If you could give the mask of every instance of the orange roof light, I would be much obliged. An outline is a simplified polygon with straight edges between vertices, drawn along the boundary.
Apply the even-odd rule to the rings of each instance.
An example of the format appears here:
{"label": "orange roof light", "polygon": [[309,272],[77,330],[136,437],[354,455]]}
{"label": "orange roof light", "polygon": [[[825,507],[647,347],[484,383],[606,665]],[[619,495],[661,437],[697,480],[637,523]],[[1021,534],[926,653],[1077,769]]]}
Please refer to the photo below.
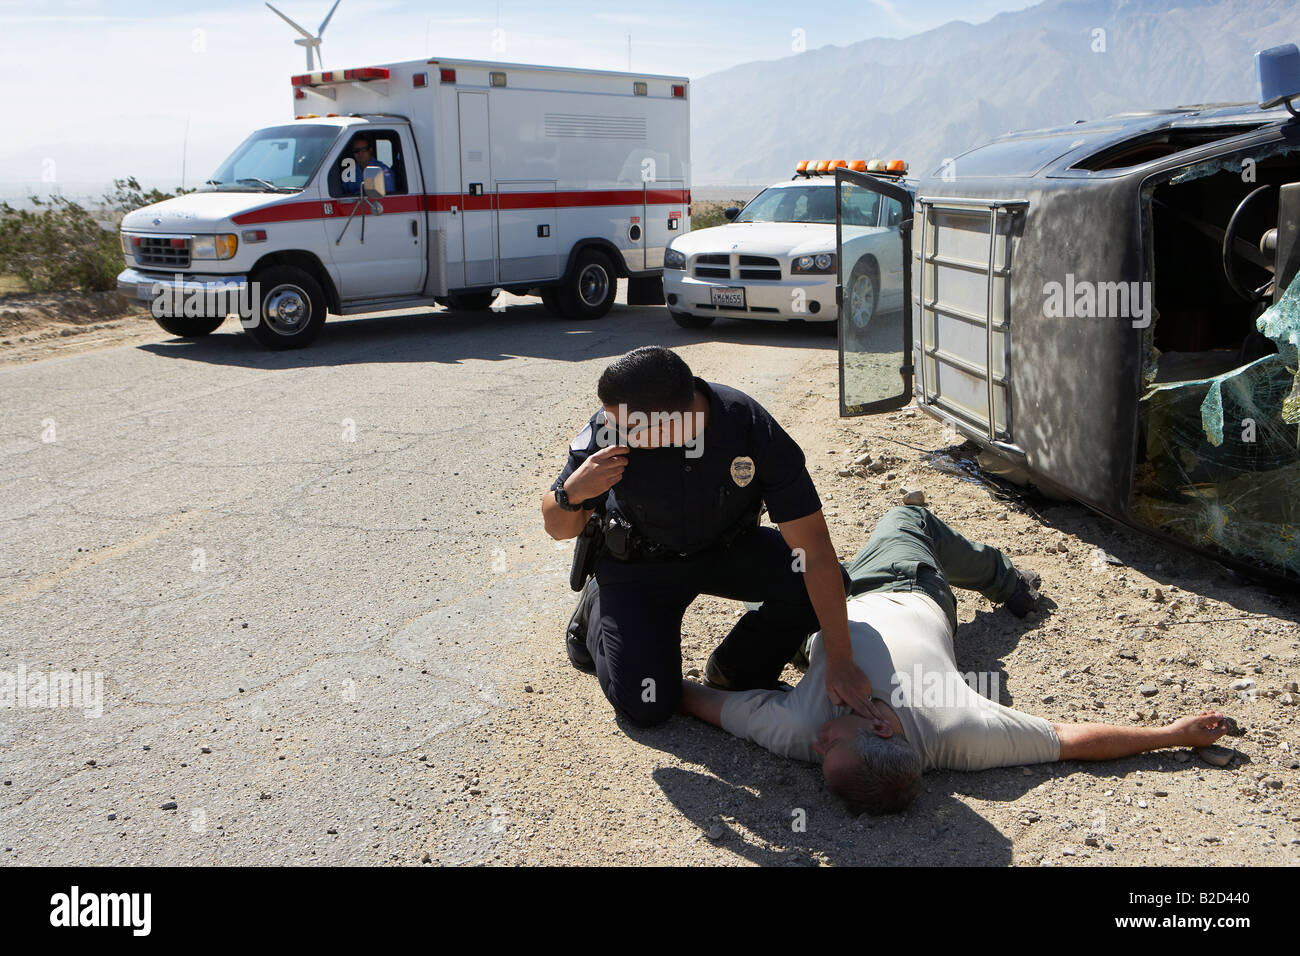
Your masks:
{"label": "orange roof light", "polygon": [[816,172],[825,172],[829,167],[829,161],[816,161]]}
{"label": "orange roof light", "polygon": [[890,160],[887,167],[887,171],[893,173],[905,173],[907,169],[907,166],[906,162],[900,159]]}
{"label": "orange roof light", "polygon": [[796,167],[796,172],[801,173],[806,173],[810,161],[805,160],[799,162]]}
{"label": "orange roof light", "polygon": [[847,162],[844,160],[837,160],[830,163],[829,169],[841,168],[842,167],[847,167]]}
{"label": "orange roof light", "polygon": [[849,163],[849,169],[861,172],[866,170],[866,162],[863,160],[854,160]]}

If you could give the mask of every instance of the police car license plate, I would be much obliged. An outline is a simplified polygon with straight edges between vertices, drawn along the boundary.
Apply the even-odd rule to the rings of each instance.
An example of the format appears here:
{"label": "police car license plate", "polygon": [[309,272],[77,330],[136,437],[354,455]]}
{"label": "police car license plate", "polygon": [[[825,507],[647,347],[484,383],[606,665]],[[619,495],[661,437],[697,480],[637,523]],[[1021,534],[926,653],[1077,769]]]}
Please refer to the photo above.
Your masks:
{"label": "police car license plate", "polygon": [[714,306],[745,308],[745,289],[741,287],[734,287],[730,288],[711,288],[711,301]]}

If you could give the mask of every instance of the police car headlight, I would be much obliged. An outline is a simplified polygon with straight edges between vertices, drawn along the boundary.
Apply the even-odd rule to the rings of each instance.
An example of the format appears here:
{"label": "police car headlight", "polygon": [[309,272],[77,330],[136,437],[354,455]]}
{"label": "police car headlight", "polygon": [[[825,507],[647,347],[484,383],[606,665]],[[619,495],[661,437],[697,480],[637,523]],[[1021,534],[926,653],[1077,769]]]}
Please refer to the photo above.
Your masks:
{"label": "police car headlight", "polygon": [[238,237],[233,234],[219,234],[217,235],[196,235],[191,238],[191,259],[216,259],[220,260],[229,259],[235,255],[238,244]]}
{"label": "police car headlight", "polygon": [[686,255],[668,247],[665,252],[664,259],[664,268],[671,269],[682,270],[686,268]]}
{"label": "police car headlight", "polygon": [[836,258],[834,254],[824,253],[824,254],[800,256],[795,259],[792,264],[792,272],[796,274],[827,274],[835,272]]}

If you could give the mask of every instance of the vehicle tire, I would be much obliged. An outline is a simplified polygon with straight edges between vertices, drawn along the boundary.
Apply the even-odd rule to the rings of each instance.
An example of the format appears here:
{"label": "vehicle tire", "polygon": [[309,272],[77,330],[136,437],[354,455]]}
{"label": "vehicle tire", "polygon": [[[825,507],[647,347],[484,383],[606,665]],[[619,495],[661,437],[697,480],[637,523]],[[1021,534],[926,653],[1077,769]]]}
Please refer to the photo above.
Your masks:
{"label": "vehicle tire", "polygon": [[557,317],[564,317],[564,311],[560,295],[560,289],[556,287],[547,287],[541,289],[539,293],[543,304],[550,314]]}
{"label": "vehicle tire", "polygon": [[702,329],[707,327],[713,323],[716,317],[710,315],[700,316],[682,312],[670,311],[670,315],[676,324],[685,329]]}
{"label": "vehicle tire", "polygon": [[497,292],[488,292],[486,293],[476,293],[461,295],[451,295],[447,297],[447,308],[459,311],[481,311],[489,309],[497,297]]}
{"label": "vehicle tire", "polygon": [[182,338],[195,338],[207,335],[219,328],[225,322],[226,316],[218,317],[156,317],[155,320],[161,328],[173,335]]}
{"label": "vehicle tire", "polygon": [[558,290],[558,300],[566,316],[575,319],[598,319],[607,314],[612,306],[617,292],[617,275],[608,257],[594,249],[585,249],[577,256],[571,276]]}
{"label": "vehicle tire", "polygon": [[859,333],[865,332],[875,315],[879,301],[879,274],[875,262],[864,257],[856,263],[851,274],[848,287],[845,291],[845,304],[851,329]]}
{"label": "vehicle tire", "polygon": [[258,312],[252,325],[245,325],[245,331],[255,340],[266,348],[278,350],[301,348],[311,344],[325,323],[327,308],[325,294],[318,281],[305,270],[292,266],[272,266],[254,276],[253,281],[259,284]]}

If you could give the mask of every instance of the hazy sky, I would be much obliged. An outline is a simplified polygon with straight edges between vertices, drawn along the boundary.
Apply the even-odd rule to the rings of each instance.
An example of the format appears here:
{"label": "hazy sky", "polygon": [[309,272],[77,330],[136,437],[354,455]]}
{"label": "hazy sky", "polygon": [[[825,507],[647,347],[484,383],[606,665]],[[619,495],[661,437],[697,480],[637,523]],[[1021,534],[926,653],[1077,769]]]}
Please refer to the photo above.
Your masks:
{"label": "hazy sky", "polygon": [[[132,174],[147,184],[170,188],[180,183],[184,154],[188,186],[203,181],[250,130],[291,118],[293,106],[289,75],[305,71],[305,51],[292,43],[297,34],[260,2],[155,2],[151,0],[0,0],[0,84],[8,109],[17,113],[15,135],[0,141],[0,197],[47,191],[53,186],[77,195],[115,178]],[[807,50],[880,36],[905,37],[957,18],[979,23],[1002,11],[1029,7],[1030,0],[844,0],[833,4],[794,3],[789,0],[651,0],[607,4],[611,12],[593,13],[591,0],[483,0],[463,4],[343,0],[325,32],[322,47],[327,69],[392,62],[435,55],[607,69],[628,69],[630,33],[632,70],[698,77],[743,62],[791,55],[794,31],[802,29]],[[284,0],[275,5],[314,34],[333,0]]]}

